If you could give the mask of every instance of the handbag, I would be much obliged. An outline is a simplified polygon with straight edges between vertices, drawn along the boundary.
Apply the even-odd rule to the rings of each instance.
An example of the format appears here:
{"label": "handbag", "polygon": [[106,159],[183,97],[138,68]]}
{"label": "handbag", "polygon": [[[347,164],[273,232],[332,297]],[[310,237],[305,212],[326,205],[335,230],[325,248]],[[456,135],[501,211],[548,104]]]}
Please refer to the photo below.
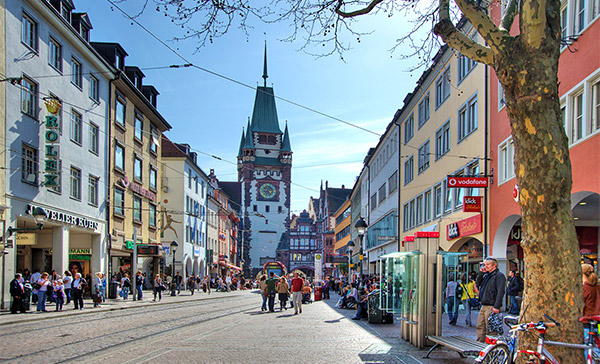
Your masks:
{"label": "handbag", "polygon": [[468,303],[471,309],[473,309],[477,310],[481,308],[481,303],[479,299],[477,298],[469,298],[468,301]]}
{"label": "handbag", "polygon": [[499,336],[500,335],[504,335],[504,331],[502,319],[502,315],[501,314],[491,313],[488,319],[488,332],[497,332]]}

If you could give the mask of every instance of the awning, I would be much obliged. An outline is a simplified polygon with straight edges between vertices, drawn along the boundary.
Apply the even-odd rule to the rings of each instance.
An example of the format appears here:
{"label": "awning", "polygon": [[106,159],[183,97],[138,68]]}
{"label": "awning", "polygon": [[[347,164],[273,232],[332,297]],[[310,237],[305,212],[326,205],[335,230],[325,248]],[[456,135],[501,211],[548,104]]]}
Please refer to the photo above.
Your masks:
{"label": "awning", "polygon": [[219,265],[230,268],[235,270],[242,271],[243,269],[232,264],[224,262],[219,262]]}

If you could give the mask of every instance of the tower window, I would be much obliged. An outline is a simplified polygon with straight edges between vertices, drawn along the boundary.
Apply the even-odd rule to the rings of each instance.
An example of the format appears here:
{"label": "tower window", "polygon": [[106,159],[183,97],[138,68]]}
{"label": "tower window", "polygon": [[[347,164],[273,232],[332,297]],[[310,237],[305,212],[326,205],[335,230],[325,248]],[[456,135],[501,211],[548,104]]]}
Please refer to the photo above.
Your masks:
{"label": "tower window", "polygon": [[267,205],[265,207],[265,212],[268,212],[266,213],[270,212],[270,207],[271,206]]}
{"label": "tower window", "polygon": [[253,205],[253,211],[256,212],[258,211],[258,209],[257,205]]}
{"label": "tower window", "polygon": [[278,206],[278,213],[282,213],[282,206]]}

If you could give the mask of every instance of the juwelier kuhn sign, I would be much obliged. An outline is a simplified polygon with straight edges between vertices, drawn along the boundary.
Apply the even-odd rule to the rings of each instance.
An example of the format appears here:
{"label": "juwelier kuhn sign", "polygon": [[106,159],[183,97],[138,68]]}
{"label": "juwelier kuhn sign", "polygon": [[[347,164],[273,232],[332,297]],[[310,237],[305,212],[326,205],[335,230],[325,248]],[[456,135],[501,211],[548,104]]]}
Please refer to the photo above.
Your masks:
{"label": "juwelier kuhn sign", "polygon": [[[65,213],[49,209],[44,207],[47,215],[47,219],[55,221],[72,225],[78,227],[80,227],[92,230],[96,230],[98,227],[98,222],[93,221],[88,219],[84,217],[79,217]],[[36,206],[32,205],[27,205],[26,213],[31,214],[34,210]]]}
{"label": "juwelier kuhn sign", "polygon": [[447,182],[447,188],[462,188],[466,187],[475,188],[488,188],[488,181],[487,177],[448,177]]}

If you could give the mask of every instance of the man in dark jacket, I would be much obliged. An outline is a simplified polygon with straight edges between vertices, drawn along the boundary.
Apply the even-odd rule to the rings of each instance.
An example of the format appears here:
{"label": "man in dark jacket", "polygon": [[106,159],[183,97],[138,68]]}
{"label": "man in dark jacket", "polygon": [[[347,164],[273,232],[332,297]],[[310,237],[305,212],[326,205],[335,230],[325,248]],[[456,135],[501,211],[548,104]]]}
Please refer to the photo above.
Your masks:
{"label": "man in dark jacket", "polygon": [[488,331],[488,319],[492,313],[498,314],[501,308],[505,291],[506,279],[504,275],[498,271],[498,263],[495,258],[489,257],[485,259],[476,279],[476,285],[479,291],[479,296],[482,306],[480,310],[476,329],[477,333],[477,340],[481,342],[485,342],[486,335],[493,333]]}
{"label": "man in dark jacket", "polygon": [[513,315],[519,315],[520,308],[518,303],[516,297],[519,296],[524,287],[522,279],[519,277],[519,273],[515,270],[510,271],[510,277],[509,282],[506,293],[509,298],[510,302],[510,306],[509,313]]}
{"label": "man in dark jacket", "polygon": [[22,313],[26,313],[23,303],[24,293],[24,289],[23,285],[20,281],[21,277],[21,273],[17,273],[14,278],[10,283],[10,293],[13,299],[11,307],[11,313],[16,314],[18,310]]}

